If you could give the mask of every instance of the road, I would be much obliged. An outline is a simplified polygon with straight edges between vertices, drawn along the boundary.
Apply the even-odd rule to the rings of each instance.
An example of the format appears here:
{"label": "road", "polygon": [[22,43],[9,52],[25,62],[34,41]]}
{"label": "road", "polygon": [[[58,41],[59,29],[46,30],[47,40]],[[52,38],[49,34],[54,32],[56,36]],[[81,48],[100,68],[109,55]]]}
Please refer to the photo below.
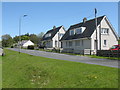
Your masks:
{"label": "road", "polygon": [[[21,51],[19,52],[25,53],[36,56],[40,56],[50,58],[62,60],[72,61],[77,62],[85,63],[90,64],[94,64],[98,65],[111,67],[120,68],[120,64],[117,63],[120,63],[120,61],[116,60],[102,59],[95,58],[91,58],[86,56],[81,56],[69,55],[57,53],[49,52],[42,51],[36,50],[31,50],[21,49]],[[7,48],[10,50],[19,51],[19,49],[15,48]]]}

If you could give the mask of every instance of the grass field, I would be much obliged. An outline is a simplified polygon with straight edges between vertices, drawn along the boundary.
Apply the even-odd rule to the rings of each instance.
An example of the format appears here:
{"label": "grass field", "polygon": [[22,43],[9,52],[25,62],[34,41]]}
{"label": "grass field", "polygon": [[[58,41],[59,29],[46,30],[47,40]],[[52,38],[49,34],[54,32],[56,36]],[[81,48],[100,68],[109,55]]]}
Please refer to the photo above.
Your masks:
{"label": "grass field", "polygon": [[118,86],[118,69],[116,68],[109,67],[96,65],[86,64],[76,62],[52,59],[25,54],[22,53],[20,54],[17,52],[5,49],[6,56],[5,54],[2,59],[2,81],[3,88],[117,88]]}

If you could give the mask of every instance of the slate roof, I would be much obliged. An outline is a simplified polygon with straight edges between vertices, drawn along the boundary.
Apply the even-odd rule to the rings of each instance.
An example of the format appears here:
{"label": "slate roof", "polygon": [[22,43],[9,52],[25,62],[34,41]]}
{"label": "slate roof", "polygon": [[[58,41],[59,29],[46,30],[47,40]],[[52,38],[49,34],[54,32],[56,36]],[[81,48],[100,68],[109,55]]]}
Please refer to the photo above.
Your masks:
{"label": "slate roof", "polygon": [[[84,23],[82,23],[84,22],[73,25],[70,26],[70,27],[61,39],[62,40],[68,40],[82,38],[91,37],[91,36],[93,33],[96,27],[95,24],[95,17],[94,19],[88,20]],[[78,27],[86,27],[86,28],[82,34],[69,35],[69,31],[76,28],[80,28]],[[97,25],[99,25],[102,20],[103,19],[105,15],[103,16],[97,17]]]}
{"label": "slate roof", "polygon": [[[55,29],[52,29],[48,31],[47,32],[44,36],[43,36],[42,40],[52,40],[52,39],[62,26],[58,26],[60,27],[56,27]],[[51,33],[51,36],[49,37],[45,37],[46,34],[47,34],[50,33]]]}

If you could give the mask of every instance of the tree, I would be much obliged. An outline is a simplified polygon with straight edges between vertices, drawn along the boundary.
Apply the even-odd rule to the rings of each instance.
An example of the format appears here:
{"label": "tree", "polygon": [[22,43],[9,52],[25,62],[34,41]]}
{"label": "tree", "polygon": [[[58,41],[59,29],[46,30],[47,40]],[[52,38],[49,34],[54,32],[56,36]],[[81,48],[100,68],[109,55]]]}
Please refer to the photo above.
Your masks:
{"label": "tree", "polygon": [[8,47],[12,45],[13,44],[13,40],[11,36],[8,34],[4,34],[6,35],[2,35],[2,46],[4,47]]}
{"label": "tree", "polygon": [[14,44],[15,43],[18,43],[19,39],[19,36],[15,36],[13,39]]}
{"label": "tree", "polygon": [[29,36],[29,33],[26,33],[25,36]]}
{"label": "tree", "polygon": [[[29,36],[25,35],[22,35],[21,38],[21,40],[29,40]],[[15,36],[13,39],[14,43],[18,43],[19,39],[19,36]]]}
{"label": "tree", "polygon": [[41,41],[44,35],[44,32],[42,32],[37,35],[38,39],[38,43],[41,44]]}
{"label": "tree", "polygon": [[29,36],[31,41],[36,44],[38,44],[38,38],[36,34],[30,34],[30,36]]}
{"label": "tree", "polygon": [[31,38],[28,36],[22,35],[21,38],[21,40],[29,40]]}
{"label": "tree", "polygon": [[37,35],[39,39],[43,37],[44,36],[44,32],[42,32]]}

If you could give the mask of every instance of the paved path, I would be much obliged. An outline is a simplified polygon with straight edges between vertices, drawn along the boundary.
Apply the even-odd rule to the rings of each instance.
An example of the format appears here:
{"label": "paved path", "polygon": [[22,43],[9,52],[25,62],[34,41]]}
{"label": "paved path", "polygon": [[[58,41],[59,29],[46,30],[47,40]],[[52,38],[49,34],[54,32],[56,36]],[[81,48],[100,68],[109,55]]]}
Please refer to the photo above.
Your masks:
{"label": "paved path", "polygon": [[[103,66],[114,67],[118,68],[119,67],[120,69],[120,66],[118,66],[118,63],[120,63],[120,61],[116,60],[102,59],[92,58],[85,56],[79,56],[69,55],[57,53],[49,52],[42,51],[36,50],[29,50],[21,49],[21,52],[24,53],[25,53],[36,56],[40,56],[50,58],[62,60],[66,60],[71,61],[79,62],[91,64],[94,64]],[[8,48],[8,49],[16,51],[19,51],[19,49],[15,48]]]}

